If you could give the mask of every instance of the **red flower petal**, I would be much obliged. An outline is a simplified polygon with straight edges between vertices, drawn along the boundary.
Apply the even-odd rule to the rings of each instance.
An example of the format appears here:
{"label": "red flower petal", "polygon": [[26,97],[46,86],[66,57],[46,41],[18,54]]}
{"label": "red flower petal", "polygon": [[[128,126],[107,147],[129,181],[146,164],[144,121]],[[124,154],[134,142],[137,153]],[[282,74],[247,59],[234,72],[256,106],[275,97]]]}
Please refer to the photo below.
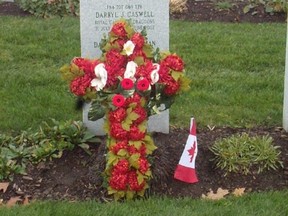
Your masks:
{"label": "red flower petal", "polygon": [[112,102],[114,106],[119,107],[123,106],[125,103],[125,97],[123,95],[119,94],[115,94],[113,98],[112,97]]}
{"label": "red flower petal", "polygon": [[141,91],[145,91],[149,89],[150,85],[148,80],[145,78],[138,80],[137,85],[137,89]]}
{"label": "red flower petal", "polygon": [[129,90],[133,88],[134,86],[134,84],[132,80],[128,78],[124,78],[121,82],[121,85],[124,90]]}
{"label": "red flower petal", "polygon": [[165,58],[164,61],[167,66],[173,70],[180,71],[182,71],[184,68],[184,63],[182,59],[178,56],[174,54],[172,55],[170,55]]}
{"label": "red flower petal", "polygon": [[109,121],[113,123],[113,122],[117,122],[119,123],[123,121],[126,117],[127,116],[126,109],[122,107],[119,107],[119,108],[113,111],[110,111],[109,114]]}
{"label": "red flower petal", "polygon": [[112,137],[119,140],[123,140],[127,138],[128,132],[122,128],[122,127],[121,123],[113,123],[112,125],[111,123],[110,131],[111,137]]}
{"label": "red flower petal", "polygon": [[121,37],[126,37],[127,33],[125,29],[125,24],[120,22],[115,24],[112,26],[111,32],[115,34],[116,36]]}
{"label": "red flower petal", "polygon": [[90,87],[90,84],[92,79],[89,75],[85,75],[82,77],[78,77],[73,80],[70,84],[70,91],[74,94],[78,96],[82,96],[86,94],[86,89]]}
{"label": "red flower petal", "polygon": [[139,184],[138,182],[137,175],[136,171],[130,171],[128,177],[128,182],[131,190],[134,191],[140,191],[144,188],[145,184],[145,181],[143,181]]}

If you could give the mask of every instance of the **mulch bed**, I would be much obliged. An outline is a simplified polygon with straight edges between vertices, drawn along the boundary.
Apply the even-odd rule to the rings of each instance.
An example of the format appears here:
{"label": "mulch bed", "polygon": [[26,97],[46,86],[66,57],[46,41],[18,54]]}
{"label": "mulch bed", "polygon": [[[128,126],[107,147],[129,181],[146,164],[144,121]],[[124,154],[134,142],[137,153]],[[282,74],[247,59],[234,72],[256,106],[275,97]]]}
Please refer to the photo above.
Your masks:
{"label": "mulch bed", "polygon": [[[239,128],[216,128],[212,130],[206,129],[197,130],[198,148],[198,154],[196,160],[196,169],[199,181],[198,183],[190,184],[173,179],[174,172],[179,160],[189,133],[189,129],[184,129],[176,128],[171,130],[169,134],[156,133],[153,135],[155,143],[158,147],[154,155],[154,162],[152,170],[154,174],[154,178],[151,183],[151,188],[148,194],[164,195],[176,197],[187,197],[198,198],[205,194],[211,189],[216,192],[218,188],[227,189],[232,191],[236,188],[245,188],[245,192],[253,192],[288,189],[288,133],[281,128],[255,128],[251,129]],[[31,197],[38,200],[55,199],[81,200],[96,199],[101,201],[110,199],[102,185],[102,178],[101,174],[105,166],[105,137],[102,137],[102,144],[90,144],[92,155],[90,156],[79,147],[71,152],[66,151],[62,158],[51,161],[43,162],[37,165],[30,165],[26,176],[19,175],[15,176],[7,191],[4,195],[4,199],[19,195]],[[264,172],[260,174],[255,173],[251,173],[247,175],[237,174],[229,174],[224,177],[224,172],[216,168],[212,161],[213,155],[209,148],[217,139],[231,136],[231,135],[245,132],[253,136],[258,135],[264,136],[267,135],[272,136],[274,145],[280,146],[281,154],[280,158],[283,162],[284,167],[276,171],[272,170]]]}

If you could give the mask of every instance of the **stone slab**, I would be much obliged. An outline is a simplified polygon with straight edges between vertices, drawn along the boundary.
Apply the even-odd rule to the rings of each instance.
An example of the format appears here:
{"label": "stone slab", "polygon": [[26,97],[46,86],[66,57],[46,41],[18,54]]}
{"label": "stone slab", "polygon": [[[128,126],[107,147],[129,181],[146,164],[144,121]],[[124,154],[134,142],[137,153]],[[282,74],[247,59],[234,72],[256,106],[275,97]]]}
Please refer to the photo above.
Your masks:
{"label": "stone slab", "polygon": [[[101,56],[101,51],[99,48],[99,44],[104,35],[107,35],[111,28],[114,21],[120,19],[122,17],[131,21],[135,30],[140,32],[145,26],[147,31],[148,40],[154,44],[155,48],[158,47],[162,50],[169,50],[169,0],[88,0],[80,0],[80,26],[81,36],[81,56],[88,58],[97,58]],[[148,123],[148,131],[155,132],[169,133],[169,110],[165,110],[158,115],[150,116]],[[88,121],[88,112],[90,105],[86,104],[83,109],[83,121],[85,126],[91,131],[97,135],[105,135],[103,128],[104,119],[96,121]]]}

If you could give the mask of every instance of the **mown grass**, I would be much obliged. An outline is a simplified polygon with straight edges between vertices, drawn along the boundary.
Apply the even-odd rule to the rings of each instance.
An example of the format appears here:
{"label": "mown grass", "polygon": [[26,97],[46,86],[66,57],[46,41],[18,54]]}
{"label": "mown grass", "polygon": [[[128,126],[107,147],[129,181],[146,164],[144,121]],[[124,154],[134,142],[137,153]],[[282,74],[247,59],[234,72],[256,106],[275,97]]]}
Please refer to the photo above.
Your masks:
{"label": "mown grass", "polygon": [[80,54],[80,48],[79,23],[77,19],[71,19],[59,20],[61,19],[47,20],[30,18],[24,19],[20,19],[8,17],[1,17],[1,27],[3,30],[0,34],[0,65],[1,75],[0,84],[2,87],[0,93],[1,102],[0,111],[1,130],[16,130],[25,129],[30,126],[35,127],[42,121],[49,118],[62,119],[80,119],[80,113],[76,113],[73,108],[74,101],[65,84],[60,78],[58,71],[59,67],[65,63],[70,61],[71,58]]}
{"label": "mown grass", "polygon": [[[218,125],[241,126],[251,127],[257,125],[280,125],[282,119],[283,85],[285,58],[285,25],[281,24],[234,24],[212,23],[195,23],[177,22],[170,28],[174,30],[171,35],[171,49],[182,55],[186,62],[187,66],[187,71],[192,80],[191,91],[187,94],[180,97],[177,109],[172,110],[172,118],[175,110],[178,112],[175,122],[179,123],[181,119],[187,119],[187,114],[193,114],[201,125]],[[178,111],[183,109],[183,113]]]}
{"label": "mown grass", "polygon": [[[197,23],[177,21],[172,21],[170,28],[170,50],[182,56],[186,63],[186,69],[188,76],[192,79],[191,90],[187,93],[179,97],[171,109],[171,124],[178,126],[188,126],[191,114],[196,117],[199,127],[210,125],[232,126],[281,125],[282,117],[283,85],[285,58],[285,24],[235,24],[213,23]],[[61,80],[58,70],[63,64],[68,63],[75,56],[80,56],[79,20],[74,18],[56,19],[45,20],[32,18],[1,17],[0,48],[0,96],[1,100],[0,111],[0,131],[22,130],[31,127],[37,127],[41,121],[53,118],[60,120],[72,119],[81,120],[81,113],[74,110],[74,100],[65,82]]]}
{"label": "mown grass", "polygon": [[144,200],[128,201],[124,203],[115,202],[109,203],[101,203],[93,201],[68,203],[70,202],[58,202],[54,201],[33,203],[27,206],[23,206],[13,207],[12,209],[0,208],[0,212],[1,216],[15,216],[13,215],[34,216],[58,215],[65,216],[78,216],[83,215],[87,216],[92,215],[110,216],[114,215],[121,216],[131,215],[136,216],[147,216],[151,215],[176,216],[174,215],[189,216],[204,215],[209,216],[214,215],[229,216],[233,215],[246,216],[256,215],[267,216],[282,216],[288,214],[288,207],[287,203],[288,195],[288,191],[282,192],[270,192],[259,194],[249,194],[239,198],[227,198],[223,200],[216,201],[198,200],[193,200],[186,198],[178,199],[155,197]]}

